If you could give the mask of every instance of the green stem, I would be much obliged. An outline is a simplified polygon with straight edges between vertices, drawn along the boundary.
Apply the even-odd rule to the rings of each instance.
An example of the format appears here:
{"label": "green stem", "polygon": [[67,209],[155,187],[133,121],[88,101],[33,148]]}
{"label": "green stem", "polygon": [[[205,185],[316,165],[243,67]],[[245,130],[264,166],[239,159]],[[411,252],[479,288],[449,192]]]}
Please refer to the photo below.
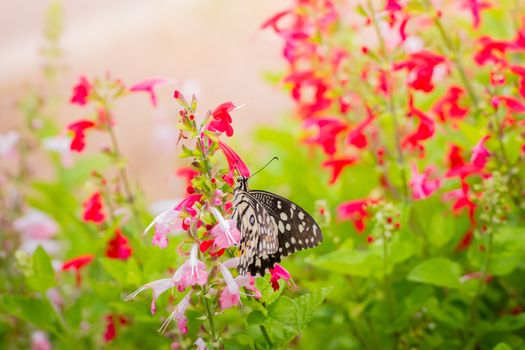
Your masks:
{"label": "green stem", "polygon": [[[454,46],[446,31],[445,30],[440,18],[435,15],[434,22],[442,40],[448,50],[451,52],[452,56],[451,58],[457,69],[461,80],[466,89],[470,99],[477,114],[479,111],[479,106],[478,102],[479,100],[472,85],[467,77],[465,69],[460,57],[458,50]],[[430,0],[425,0],[426,5],[434,11],[435,10]]]}
{"label": "green stem", "polygon": [[202,291],[202,300],[205,307],[206,313],[208,319],[212,341],[214,342],[217,340],[216,335],[216,333],[214,321],[213,314],[209,305],[208,301],[206,297],[207,290],[206,286],[203,286]]}
{"label": "green stem", "polygon": [[260,325],[259,328],[260,328],[263,335],[270,348],[274,347],[273,346],[273,344],[266,329],[264,325]]}

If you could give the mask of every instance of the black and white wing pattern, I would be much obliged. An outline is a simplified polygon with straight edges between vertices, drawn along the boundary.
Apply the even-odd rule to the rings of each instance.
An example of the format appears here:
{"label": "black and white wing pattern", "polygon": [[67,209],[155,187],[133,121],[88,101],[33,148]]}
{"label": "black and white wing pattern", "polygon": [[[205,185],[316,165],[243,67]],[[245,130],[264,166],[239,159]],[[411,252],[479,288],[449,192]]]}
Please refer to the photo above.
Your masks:
{"label": "black and white wing pattern", "polygon": [[322,242],[322,235],[320,227],[310,215],[300,207],[287,199],[269,192],[257,190],[253,191],[237,191],[234,200],[234,216],[241,234],[241,256],[238,269],[240,274],[244,275],[248,272],[252,275],[264,275],[267,269],[271,268],[284,257],[297,251],[314,247]]}

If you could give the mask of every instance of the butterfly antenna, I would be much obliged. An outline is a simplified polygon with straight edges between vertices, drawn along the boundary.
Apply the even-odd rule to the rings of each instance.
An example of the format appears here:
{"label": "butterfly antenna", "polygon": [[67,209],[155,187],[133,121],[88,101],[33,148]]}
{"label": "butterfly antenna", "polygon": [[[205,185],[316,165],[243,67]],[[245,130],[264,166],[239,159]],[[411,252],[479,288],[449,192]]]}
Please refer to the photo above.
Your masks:
{"label": "butterfly antenna", "polygon": [[269,161],[260,169],[256,172],[249,176],[249,178],[253,177],[254,176],[263,170],[271,163],[275,160],[278,160],[278,157],[274,157]]}

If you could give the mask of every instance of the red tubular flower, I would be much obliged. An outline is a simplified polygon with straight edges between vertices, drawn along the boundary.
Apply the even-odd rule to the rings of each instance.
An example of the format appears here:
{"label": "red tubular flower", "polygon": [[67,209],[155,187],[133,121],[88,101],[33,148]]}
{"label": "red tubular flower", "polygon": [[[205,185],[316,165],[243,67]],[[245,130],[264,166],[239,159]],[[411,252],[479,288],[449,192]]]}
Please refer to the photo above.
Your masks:
{"label": "red tubular flower", "polygon": [[463,107],[459,106],[459,100],[464,92],[464,90],[457,86],[452,86],[443,97],[436,102],[432,109],[439,119],[444,122],[449,119],[461,119],[468,113],[468,109]]}
{"label": "red tubular flower", "polygon": [[490,4],[486,2],[482,2],[477,0],[464,0],[462,3],[462,7],[470,10],[473,18],[473,24],[474,28],[478,28],[480,24],[481,20],[480,16],[481,10],[485,9],[490,7]]}
{"label": "red tubular flower", "polygon": [[74,133],[70,146],[70,150],[80,152],[85,148],[85,132],[86,130],[95,126],[94,122],[87,120],[80,120],[69,125],[69,126],[66,128]]}
{"label": "red tubular flower", "polygon": [[398,0],[387,0],[386,4],[385,5],[385,10],[390,12],[394,12],[402,10],[402,6],[399,4]]}
{"label": "red tubular flower", "polygon": [[279,12],[270,18],[261,25],[261,29],[265,29],[269,27],[271,27],[275,32],[276,33],[281,33],[283,30],[278,26],[278,22],[283,18],[292,12],[290,10],[287,10]]}
{"label": "red tubular flower", "polygon": [[83,220],[87,222],[102,223],[105,219],[105,215],[103,211],[103,206],[101,200],[101,196],[99,192],[95,192],[83,205],[84,207]]}
{"label": "red tubular flower", "polygon": [[154,90],[156,86],[165,84],[170,82],[170,79],[158,78],[148,79],[138,83],[132,86],[129,90],[131,92],[147,92],[150,96],[151,102],[154,107],[158,106],[157,105],[157,97]]}
{"label": "red tubular flower", "polygon": [[397,71],[398,70],[405,69],[409,72],[408,77],[408,85],[414,89],[426,92],[432,91],[434,87],[432,80],[435,67],[440,64],[445,62],[445,58],[441,56],[428,51],[419,51],[421,52],[414,53],[410,55],[409,59],[394,64],[393,69]]}
{"label": "red tubular flower", "polygon": [[190,167],[180,167],[176,172],[177,175],[185,179],[186,183],[186,186],[190,186],[191,184],[192,179],[199,174],[197,171]]}
{"label": "red tubular flower", "polygon": [[79,79],[79,80],[78,84],[73,87],[73,93],[70,99],[70,103],[75,104],[81,105],[82,106],[86,104],[88,100],[89,95],[91,92],[93,88],[91,84],[89,82],[86,77],[82,76]]}
{"label": "red tubular flower", "polygon": [[434,121],[428,117],[425,113],[414,107],[412,97],[410,97],[409,102],[409,115],[419,118],[420,122],[416,131],[406,136],[402,143],[403,146],[409,145],[414,148],[418,148],[423,149],[424,147],[419,143],[430,138],[434,135],[435,131]]}
{"label": "red tubular flower", "polygon": [[346,202],[340,204],[338,208],[338,215],[339,219],[344,220],[348,220],[352,221],[357,232],[360,233],[364,231],[365,227],[365,219],[370,216],[366,209],[368,205],[369,199],[362,199],[360,200],[354,200]]}
{"label": "red tubular flower", "polygon": [[231,102],[225,102],[217,107],[211,114],[213,119],[208,126],[208,130],[219,132],[225,132],[228,137],[231,137],[233,134],[233,129],[231,125],[232,119],[230,113],[237,107]]}
{"label": "red tubular flower", "polygon": [[505,53],[512,45],[505,41],[497,41],[489,37],[485,36],[480,39],[481,48],[474,57],[474,59],[478,65],[483,65],[490,62],[497,64],[507,65],[507,61],[505,57]]}
{"label": "red tubular flower", "polygon": [[367,118],[355,126],[349,133],[347,137],[347,142],[353,145],[359,149],[362,149],[366,147],[368,143],[366,135],[363,132],[366,127],[374,120],[375,116],[370,108],[366,105]]}
{"label": "red tubular flower", "polygon": [[193,207],[193,205],[201,199],[202,195],[200,194],[192,194],[187,197],[178,204],[174,209],[176,211],[183,212],[181,211],[186,210],[193,218],[197,213],[197,212]]}
{"label": "red tubular flower", "polygon": [[106,256],[110,258],[117,259],[126,260],[130,257],[132,253],[132,249],[128,242],[128,238],[123,235],[120,229],[116,229],[114,237],[108,241],[106,249]]}
{"label": "red tubular flower", "polygon": [[84,255],[76,257],[64,262],[62,265],[62,270],[65,271],[70,270],[74,270],[76,274],[76,283],[79,288],[81,285],[81,277],[80,270],[86,266],[91,263],[94,257],[93,255],[87,254],[89,255]]}
{"label": "red tubular flower", "polygon": [[218,143],[220,149],[226,158],[229,166],[229,175],[233,178],[236,168],[240,174],[244,177],[250,177],[250,172],[248,168],[242,159],[226,144],[219,140]]}
{"label": "red tubular flower", "polygon": [[496,96],[495,98],[494,96],[492,103],[495,108],[499,107],[500,103],[503,103],[511,113],[525,113],[525,104],[524,104],[518,100],[512,97],[502,96]]}
{"label": "red tubular flower", "polygon": [[520,94],[524,99],[525,97],[525,67],[523,66],[512,66],[511,69],[511,71],[515,74],[519,75],[520,77],[519,87],[518,90]]}
{"label": "red tubular flower", "polygon": [[275,264],[269,271],[270,271],[271,277],[270,282],[274,291],[280,290],[279,289],[279,282],[278,284],[279,279],[282,279],[290,284],[291,276],[289,272],[279,264]]}
{"label": "red tubular flower", "polygon": [[353,158],[349,157],[351,158],[346,158],[334,159],[328,160],[322,163],[322,166],[325,167],[331,168],[332,174],[331,178],[329,182],[330,184],[334,184],[337,180],[344,169],[346,167],[352,165],[356,162],[356,158]]}
{"label": "red tubular flower", "polygon": [[109,314],[105,316],[106,326],[103,336],[105,342],[110,342],[114,339],[115,339],[117,335],[116,328],[116,323],[115,319],[117,319],[120,323],[122,325],[126,324],[126,321],[124,317],[119,317]]}
{"label": "red tubular flower", "polygon": [[486,135],[479,141],[473,149],[472,152],[471,161],[472,165],[479,169],[483,169],[487,162],[490,155],[490,153],[485,146],[486,141],[490,138],[490,135]]}
{"label": "red tubular flower", "polygon": [[347,126],[344,122],[336,118],[310,118],[304,121],[304,127],[308,128],[314,125],[318,127],[318,134],[314,137],[308,138],[305,142],[316,144],[322,147],[324,151],[327,155],[332,155],[336,152],[336,148],[337,138],[338,134],[346,130]]}

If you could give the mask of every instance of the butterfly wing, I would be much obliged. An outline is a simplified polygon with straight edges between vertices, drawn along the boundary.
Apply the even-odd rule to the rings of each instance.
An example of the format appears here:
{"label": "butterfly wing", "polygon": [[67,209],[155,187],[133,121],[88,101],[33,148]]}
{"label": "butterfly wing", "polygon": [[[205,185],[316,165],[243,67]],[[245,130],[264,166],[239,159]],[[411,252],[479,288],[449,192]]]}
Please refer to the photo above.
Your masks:
{"label": "butterfly wing", "polygon": [[285,198],[269,192],[258,190],[254,190],[249,192],[252,197],[256,199],[258,203],[262,204],[269,213],[272,218],[274,218],[277,224],[278,236],[278,249],[276,253],[270,256],[271,267],[283,257],[300,250],[311,248],[321,243],[323,239],[321,229],[314,219],[303,209],[296,204]]}
{"label": "butterfly wing", "polygon": [[276,253],[278,249],[278,227],[275,219],[269,213],[266,208],[246,191],[238,191],[235,195],[233,204],[235,209],[232,218],[237,222],[237,226],[241,234],[240,248],[241,254],[238,269],[240,274],[244,275],[248,272],[253,275],[268,268],[266,262],[271,255]]}

